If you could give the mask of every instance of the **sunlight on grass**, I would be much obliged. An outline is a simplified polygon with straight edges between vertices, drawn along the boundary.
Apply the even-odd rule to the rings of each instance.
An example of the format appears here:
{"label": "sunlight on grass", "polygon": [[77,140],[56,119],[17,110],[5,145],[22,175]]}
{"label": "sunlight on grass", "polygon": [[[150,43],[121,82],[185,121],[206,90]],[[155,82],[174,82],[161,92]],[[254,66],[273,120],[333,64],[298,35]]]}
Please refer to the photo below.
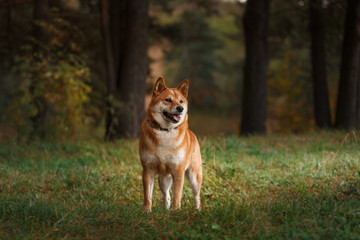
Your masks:
{"label": "sunlight on grass", "polygon": [[31,145],[1,144],[0,152],[0,235],[6,239],[46,239],[69,238],[74,239],[93,238],[97,239],[170,238],[230,239],[247,238],[307,238],[311,239],[336,238],[348,239],[360,237],[360,172],[359,163],[360,149],[358,141],[359,133],[322,132],[297,136],[274,136],[241,138],[235,137],[200,137],[200,141],[204,163],[204,183],[201,196],[202,211],[193,211],[193,203],[189,184],[185,184],[181,211],[167,211],[163,209],[162,198],[158,186],[155,186],[153,199],[154,207],[153,212],[148,214],[142,210],[142,194],[141,167],[138,155],[138,140],[121,140],[114,143],[88,142],[58,143],[39,143]]}

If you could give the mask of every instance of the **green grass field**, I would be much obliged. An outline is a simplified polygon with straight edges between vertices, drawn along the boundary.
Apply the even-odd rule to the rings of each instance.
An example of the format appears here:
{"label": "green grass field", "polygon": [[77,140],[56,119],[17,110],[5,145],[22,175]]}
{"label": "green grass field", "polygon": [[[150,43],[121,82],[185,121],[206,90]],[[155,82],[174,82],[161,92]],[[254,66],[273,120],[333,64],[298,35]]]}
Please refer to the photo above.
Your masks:
{"label": "green grass field", "polygon": [[199,138],[202,149],[204,180],[201,197],[202,211],[194,211],[190,188],[186,181],[181,211],[164,211],[159,187],[155,186],[153,200],[153,212],[147,213],[142,210],[142,194],[141,167],[138,155],[138,140],[122,140],[112,143],[105,143],[92,141],[57,143],[38,143],[30,145],[0,144],[0,239],[218,239],[360,239],[360,132],[322,132],[295,136],[274,136],[241,138],[235,137],[203,137]]}

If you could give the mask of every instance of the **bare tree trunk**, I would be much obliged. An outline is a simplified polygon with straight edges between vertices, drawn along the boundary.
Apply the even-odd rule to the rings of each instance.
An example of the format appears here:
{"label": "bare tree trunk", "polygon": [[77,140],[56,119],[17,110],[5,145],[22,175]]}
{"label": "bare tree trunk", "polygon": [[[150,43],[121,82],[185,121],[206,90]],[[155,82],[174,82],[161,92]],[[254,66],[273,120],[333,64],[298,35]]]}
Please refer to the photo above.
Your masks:
{"label": "bare tree trunk", "polygon": [[49,25],[49,20],[51,16],[48,0],[35,0],[34,3],[33,18],[34,16],[34,36],[40,45],[39,47],[43,47],[48,43],[49,39],[49,34],[47,26],[48,23]]}
{"label": "bare tree trunk", "polygon": [[104,46],[105,58],[107,77],[107,95],[106,104],[107,102],[106,128],[105,141],[109,141],[111,136],[110,131],[114,130],[113,129],[114,122],[114,109],[115,108],[113,100],[116,94],[116,73],[114,63],[113,50],[110,31],[109,5],[108,0],[101,0],[101,27],[103,39]]}
{"label": "bare tree trunk", "polygon": [[[39,54],[46,54],[46,49],[50,38],[48,28],[50,17],[51,12],[50,11],[48,0],[34,0],[34,9],[33,13],[34,23],[34,37],[36,41],[33,46],[34,59],[39,61]],[[33,123],[33,132],[32,136],[37,135],[43,139],[46,135],[47,126],[49,115],[49,104],[44,97],[34,95],[36,83],[39,79],[33,78],[31,84],[30,91],[33,96],[33,102],[37,110],[37,114],[33,117],[31,119]]]}
{"label": "bare tree trunk", "polygon": [[359,66],[360,46],[359,42],[360,38],[360,1],[356,0],[348,0],[347,5],[344,36],[343,45],[339,87],[337,107],[335,127],[342,129],[350,129],[355,128],[358,123],[357,99],[359,96]]}
{"label": "bare tree trunk", "polygon": [[104,44],[105,53],[105,57],[107,69],[108,77],[107,85],[108,93],[113,95],[116,91],[116,75],[114,63],[113,50],[111,39],[110,29],[109,27],[108,0],[101,0],[101,16],[102,32]]}
{"label": "bare tree trunk", "polygon": [[324,44],[325,40],[325,29],[323,12],[322,5],[322,0],[310,0],[310,25],[311,47],[312,78],[313,82],[314,106],[314,111],[316,126],[320,128],[329,128],[331,125],[331,119],[329,101],[329,96],[327,83],[326,64],[325,48]]}
{"label": "bare tree trunk", "polygon": [[[124,34],[126,31],[126,20],[127,16],[126,12],[127,8],[128,0],[118,1],[120,0],[110,0],[110,26],[111,41],[112,43],[114,60],[115,72],[117,81],[121,79],[119,78],[120,70],[120,66],[122,65],[122,61],[124,53],[125,45],[126,34]],[[120,84],[117,82],[117,86]]]}
{"label": "bare tree trunk", "polygon": [[270,0],[248,0],[243,21],[245,37],[246,55],[244,70],[243,100],[242,105],[242,109],[241,128],[240,133],[244,135],[253,134],[262,134],[266,133],[267,101],[267,88],[266,84],[268,60],[268,45],[267,41],[269,16]]}
{"label": "bare tree trunk", "polygon": [[146,79],[148,71],[148,60],[147,56],[148,40],[148,16],[149,0],[129,0],[127,8],[127,26],[124,54],[121,69],[119,92],[121,100],[123,103],[121,114],[119,117],[119,123],[117,126],[116,131],[119,136],[124,136],[137,137],[140,132],[140,126],[145,114],[144,102],[146,83]]}
{"label": "bare tree trunk", "polygon": [[6,6],[7,17],[6,30],[6,35],[7,39],[10,39],[12,34],[12,7],[9,0],[7,0],[5,1],[7,5]]}
{"label": "bare tree trunk", "polygon": [[105,140],[111,140],[122,137],[137,137],[140,132],[140,125],[145,113],[144,108],[145,86],[148,69],[147,49],[148,47],[148,26],[149,18],[148,16],[149,0],[133,0],[117,1],[113,0],[111,3],[110,14],[111,18],[110,27],[111,39],[113,50],[114,69],[116,81],[116,90],[113,94],[114,107],[112,109],[112,115],[108,114]]}
{"label": "bare tree trunk", "polygon": [[356,118],[358,128],[360,124],[360,72],[358,75],[357,90],[357,106],[356,114],[357,120]]}

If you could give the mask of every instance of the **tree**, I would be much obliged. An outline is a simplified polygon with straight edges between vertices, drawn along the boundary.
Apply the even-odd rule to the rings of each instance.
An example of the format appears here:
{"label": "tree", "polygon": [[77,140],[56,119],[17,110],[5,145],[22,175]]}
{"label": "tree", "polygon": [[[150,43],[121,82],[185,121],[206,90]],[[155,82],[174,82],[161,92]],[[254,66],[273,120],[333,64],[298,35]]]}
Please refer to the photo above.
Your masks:
{"label": "tree", "polygon": [[[125,1],[111,1],[110,20],[111,18],[110,28],[110,32],[112,36],[112,48],[115,52],[113,57],[116,84],[112,78],[108,78],[109,83],[108,86],[108,111],[106,123],[106,130],[105,139],[110,140],[121,137],[138,137],[140,129],[139,127],[144,115],[144,106],[145,82],[148,70],[147,48],[148,46],[148,32],[149,18],[148,16],[149,0],[129,0]],[[105,44],[110,44],[106,41]]]}
{"label": "tree", "polygon": [[115,116],[113,116],[114,113],[113,104],[109,96],[115,96],[116,92],[116,80],[115,61],[113,53],[113,44],[111,40],[110,23],[109,8],[109,4],[108,0],[101,0],[101,27],[104,47],[105,63],[106,67],[107,79],[107,94],[108,98],[106,104],[107,104],[106,119],[106,137],[105,135],[106,140],[110,140],[110,132],[113,128],[113,123]]}
{"label": "tree", "polygon": [[242,135],[255,134],[264,134],[266,131],[265,121],[266,123],[267,99],[266,100],[267,92],[266,84],[268,60],[268,49],[267,44],[269,15],[270,1],[268,0],[248,0],[243,20],[244,31],[245,35],[246,55],[244,70],[244,74],[243,97],[242,108],[241,127],[240,131]]}
{"label": "tree", "polygon": [[360,46],[359,42],[360,38],[360,2],[357,0],[348,0],[347,4],[344,35],[343,43],[341,67],[340,72],[340,80],[339,85],[335,127],[342,129],[351,129],[356,127],[359,119],[359,108],[357,105],[359,102],[358,98],[360,97],[359,88],[359,66]]}
{"label": "tree", "polygon": [[331,126],[331,122],[329,101],[329,97],[327,81],[326,64],[326,58],[324,42],[325,42],[325,29],[323,11],[322,4],[322,0],[311,0],[309,5],[310,23],[311,50],[312,77],[314,100],[314,111],[316,126],[320,128],[327,128]]}
{"label": "tree", "polygon": [[[49,42],[49,32],[47,26],[51,17],[51,14],[48,0],[35,0],[34,3],[33,13],[34,23],[33,36],[36,41],[33,46],[34,58],[37,62],[41,59],[40,54],[46,54],[44,51]],[[46,130],[48,122],[49,114],[49,109],[50,107],[48,101],[42,96],[36,96],[35,92],[36,90],[37,81],[35,79],[32,83],[30,90],[33,96],[33,102],[36,107],[37,114],[31,118],[33,125],[33,131],[32,135],[38,135],[42,138],[44,138],[46,134]]]}

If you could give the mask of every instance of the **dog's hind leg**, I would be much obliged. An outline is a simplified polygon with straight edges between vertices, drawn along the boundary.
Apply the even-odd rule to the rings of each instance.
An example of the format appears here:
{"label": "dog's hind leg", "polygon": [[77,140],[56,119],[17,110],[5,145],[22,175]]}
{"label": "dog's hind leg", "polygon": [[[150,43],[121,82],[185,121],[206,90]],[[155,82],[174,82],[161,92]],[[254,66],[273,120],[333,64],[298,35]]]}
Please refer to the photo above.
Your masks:
{"label": "dog's hind leg", "polygon": [[200,167],[194,168],[193,168],[190,166],[185,173],[190,183],[190,187],[191,186],[194,198],[195,205],[195,209],[200,209],[200,191],[202,183],[202,173],[201,164]]}
{"label": "dog's hind leg", "polygon": [[168,209],[170,208],[171,199],[170,194],[170,188],[172,184],[172,176],[170,175],[166,176],[159,176],[159,185],[160,189],[164,196],[164,200],[165,208]]}

